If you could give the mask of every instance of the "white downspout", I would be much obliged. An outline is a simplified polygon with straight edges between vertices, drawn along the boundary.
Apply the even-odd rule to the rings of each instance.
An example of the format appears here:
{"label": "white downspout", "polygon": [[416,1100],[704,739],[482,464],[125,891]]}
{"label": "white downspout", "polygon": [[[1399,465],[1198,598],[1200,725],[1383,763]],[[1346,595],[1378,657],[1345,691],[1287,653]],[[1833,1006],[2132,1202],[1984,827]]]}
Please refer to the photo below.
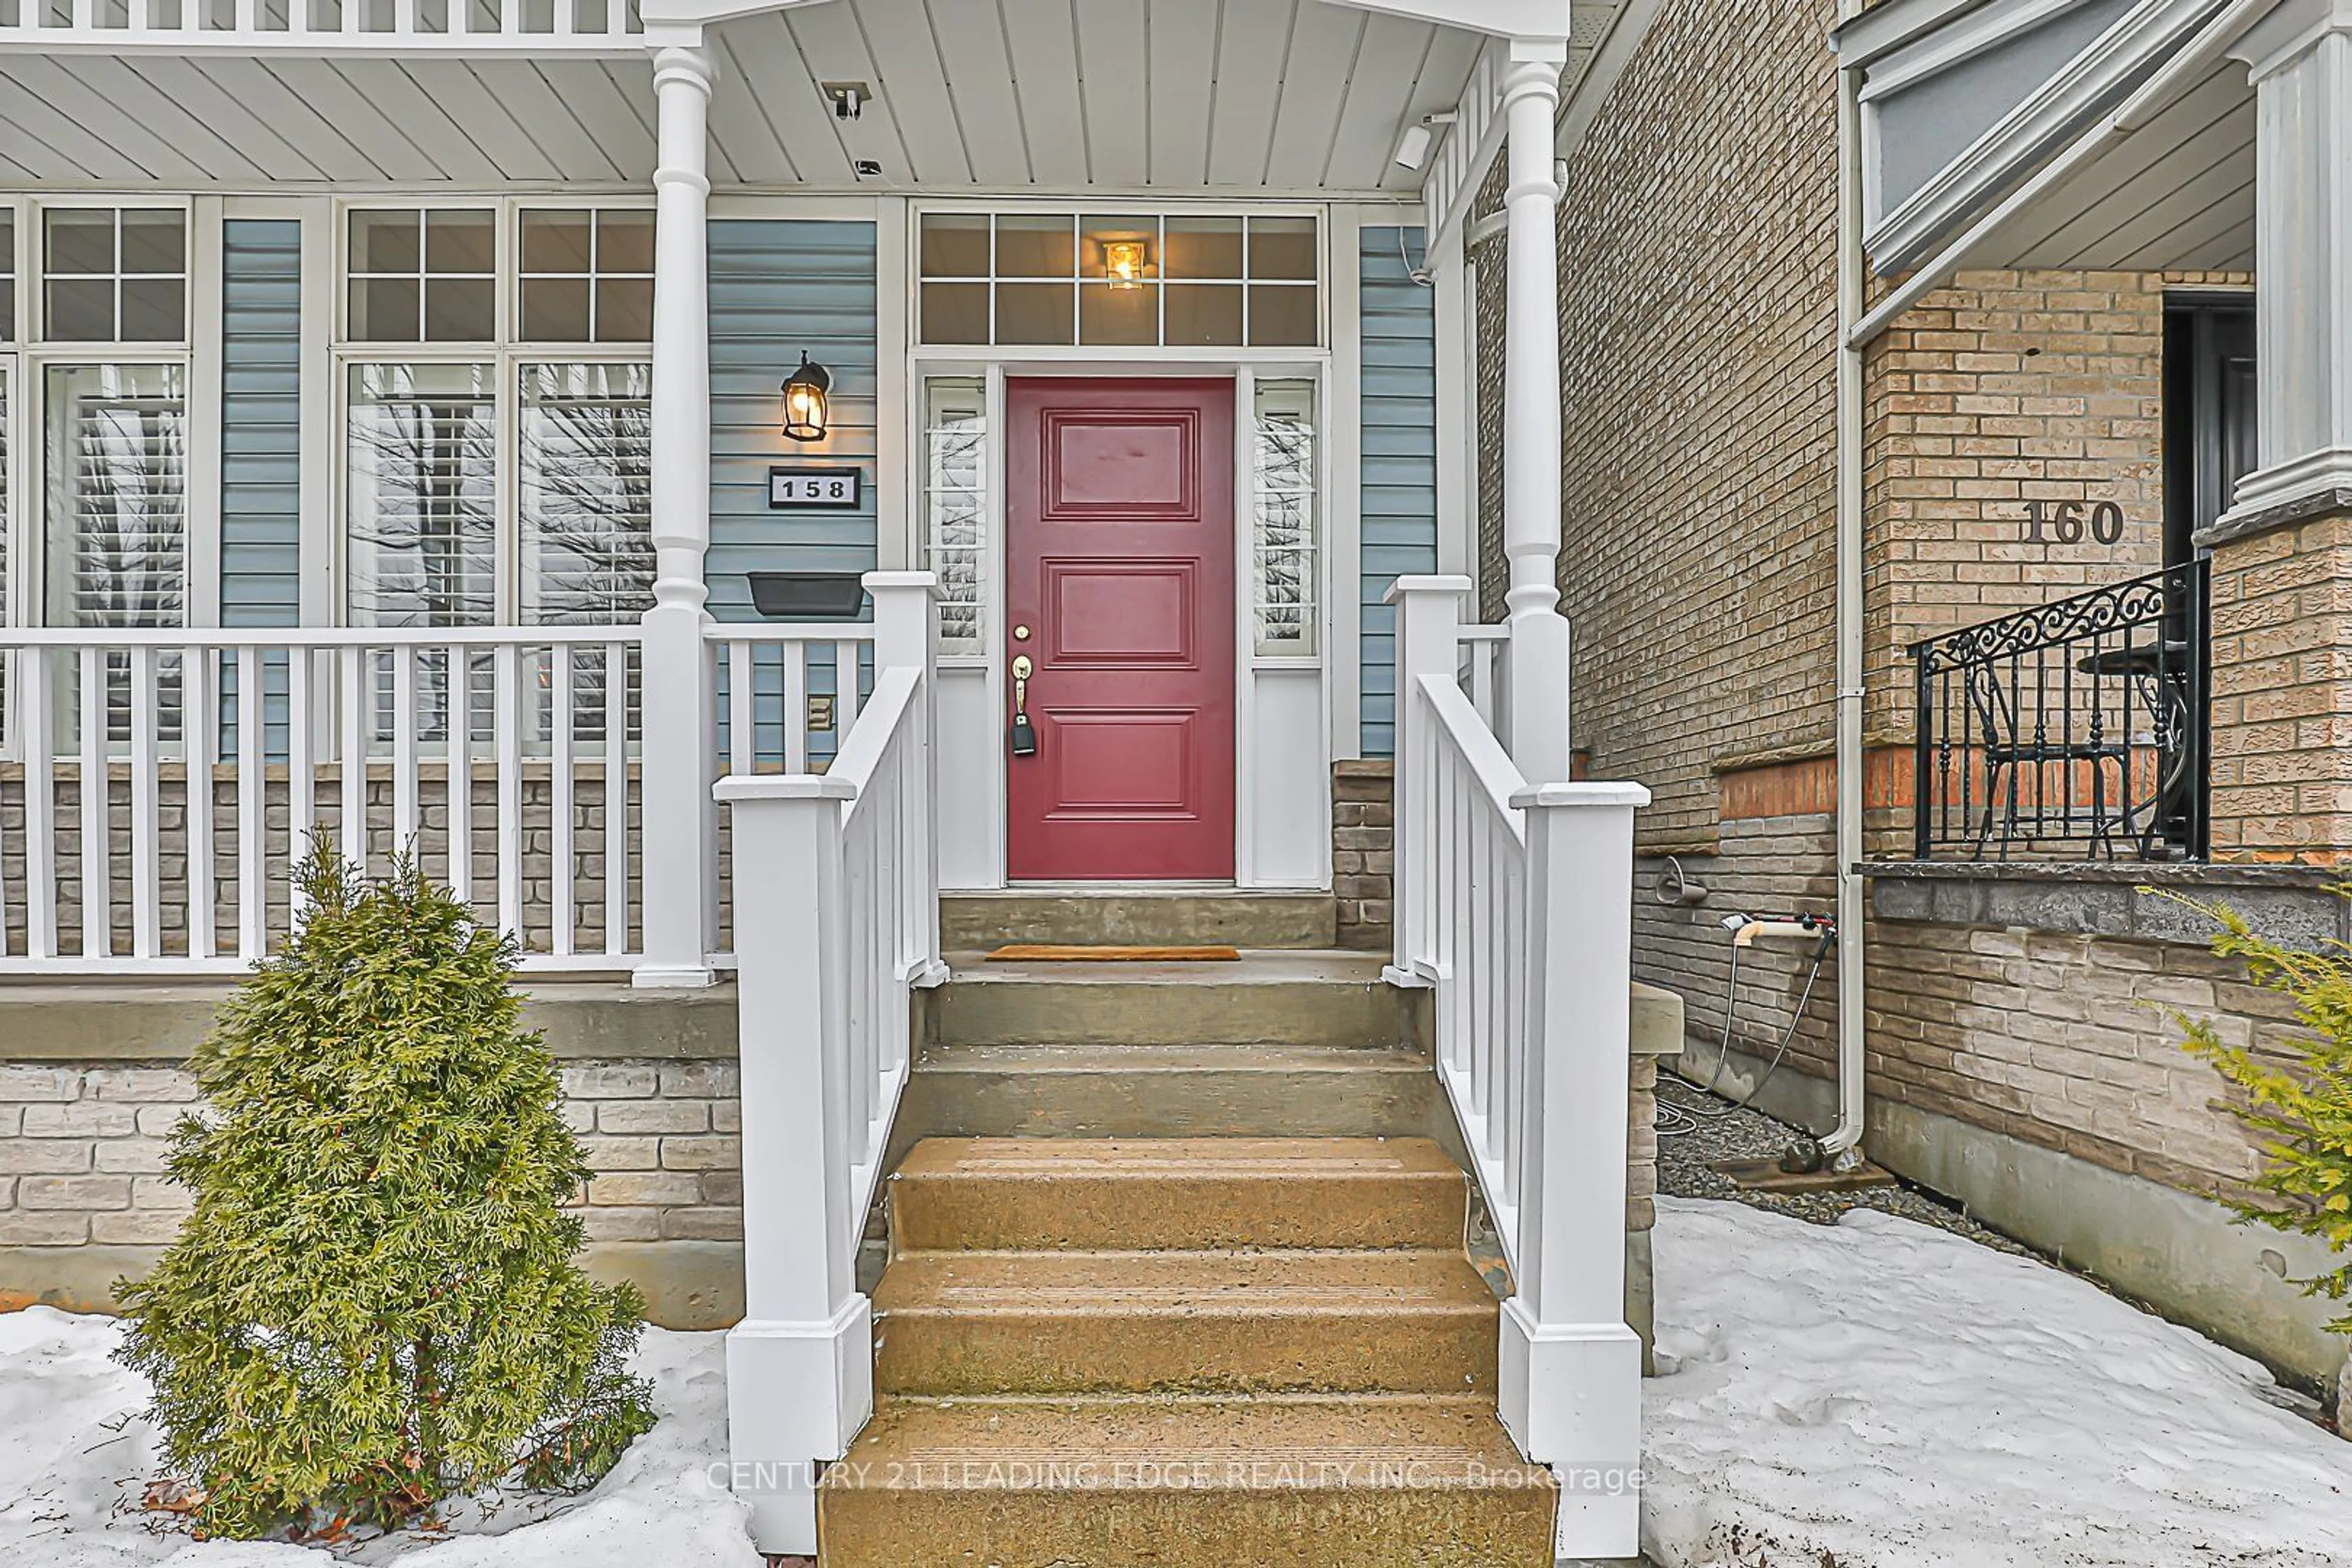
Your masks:
{"label": "white downspout", "polygon": [[[1834,1169],[1858,1166],[1865,1121],[1865,888],[1857,868],[1864,855],[1864,346],[1854,342],[1853,329],[1866,309],[1861,175],[1860,74],[1841,63],[1838,69],[1839,201],[1837,272],[1835,611],[1838,1056],[1839,1113],[1837,1126],[1822,1143]],[[1850,20],[1863,9],[1862,0],[1840,0],[1841,21]]]}

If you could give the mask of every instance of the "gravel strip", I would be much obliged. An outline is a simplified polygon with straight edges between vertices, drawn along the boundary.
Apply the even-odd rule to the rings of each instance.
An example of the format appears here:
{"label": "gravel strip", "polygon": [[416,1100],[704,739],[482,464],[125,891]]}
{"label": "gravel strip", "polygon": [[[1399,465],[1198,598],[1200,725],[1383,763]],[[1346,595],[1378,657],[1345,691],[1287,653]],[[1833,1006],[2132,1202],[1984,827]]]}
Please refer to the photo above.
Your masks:
{"label": "gravel strip", "polygon": [[2033,1257],[2029,1248],[1970,1219],[1959,1206],[1908,1184],[1849,1192],[1780,1194],[1744,1191],[1713,1167],[1717,1162],[1778,1157],[1804,1133],[1803,1130],[1715,1095],[1673,1074],[1661,1072],[1658,1089],[1659,1192],[1671,1195],[1730,1200],[1818,1224],[1834,1224],[1842,1214],[1856,1208],[1876,1209],[1942,1229],[2003,1251]]}

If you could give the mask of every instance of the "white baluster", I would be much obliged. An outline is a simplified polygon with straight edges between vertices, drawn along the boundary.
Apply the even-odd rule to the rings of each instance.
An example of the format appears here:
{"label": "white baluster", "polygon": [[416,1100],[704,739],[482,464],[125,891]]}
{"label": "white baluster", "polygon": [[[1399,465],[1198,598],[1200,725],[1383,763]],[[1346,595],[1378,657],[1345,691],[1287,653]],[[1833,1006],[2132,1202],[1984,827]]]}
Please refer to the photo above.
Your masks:
{"label": "white baluster", "polygon": [[789,773],[806,772],[808,767],[807,701],[809,682],[808,643],[790,640],[778,645],[782,676],[782,705],[783,769]]}
{"label": "white baluster", "polygon": [[571,645],[560,642],[550,647],[551,734],[551,952],[558,956],[569,956],[575,951],[576,929],[574,862],[574,778],[572,690],[572,650]]}
{"label": "white baluster", "polygon": [[860,643],[848,641],[838,641],[834,644],[835,698],[835,747],[852,726],[860,710]]}
{"label": "white baluster", "polygon": [[629,951],[629,803],[627,755],[628,647],[613,642],[604,646],[604,828],[603,833],[605,951],[608,956],[619,957]]}
{"label": "white baluster", "polygon": [[341,741],[340,759],[340,834],[342,858],[364,878],[368,868],[368,760],[369,738],[367,676],[371,649],[351,645],[341,649]]}
{"label": "white baluster", "polygon": [[497,888],[500,931],[522,938],[524,922],[522,887],[523,871],[521,688],[517,648],[513,643],[501,641],[493,651],[498,820]]}
{"label": "white baluster", "polygon": [[24,767],[26,810],[26,897],[28,958],[53,958],[59,955],[57,922],[55,774],[55,721],[51,707],[57,676],[47,647],[34,647],[22,650],[18,668],[23,679],[9,693],[10,701],[17,706]]}
{"label": "white baluster", "polygon": [[[258,647],[245,644],[235,651],[238,698],[236,785],[239,957],[247,963],[265,955],[268,944],[268,847],[266,840],[266,700],[264,666]],[[298,718],[291,707],[292,674],[298,667],[305,668],[307,693],[307,655],[299,649],[289,651],[289,737],[307,721],[307,713]],[[289,837],[289,865],[299,860],[307,848],[308,810]],[[289,794],[294,788],[294,758],[289,747]],[[300,792],[306,802],[310,794],[306,782]],[[307,746],[302,771],[307,780]]]}
{"label": "white baluster", "polygon": [[181,652],[185,841],[185,910],[188,956],[193,960],[209,960],[215,952],[215,894],[214,854],[215,764],[219,717],[215,700],[216,649],[193,645]]}
{"label": "white baluster", "polygon": [[[289,866],[297,868],[310,853],[316,821],[316,740],[322,717],[314,698],[318,653],[310,647],[297,645],[289,656]],[[257,898],[249,900],[241,894],[241,923],[248,958],[257,951],[265,931]],[[299,885],[289,888],[289,916],[299,919],[307,902]],[[239,648],[240,689],[248,679],[247,650]],[[252,842],[251,855],[256,862],[266,858],[257,833]],[[248,753],[240,730],[240,772],[246,773],[243,760]],[[241,822],[247,797],[240,794]]]}
{"label": "white baluster", "polygon": [[474,896],[472,841],[472,695],[473,664],[469,647],[453,644],[446,652],[446,798],[447,846],[446,863],[449,886],[457,900],[470,906]]}
{"label": "white baluster", "polygon": [[159,757],[163,731],[156,703],[157,655],[154,647],[142,642],[130,649],[130,697],[129,763],[131,778],[129,836],[131,858],[131,887],[133,958],[151,961],[160,955],[160,804]]}
{"label": "white baluster", "polygon": [[394,855],[414,854],[421,859],[422,848],[419,840],[420,793],[417,710],[416,650],[413,643],[400,642],[391,649],[393,687],[393,828]]}
{"label": "white baluster", "polygon": [[750,774],[756,771],[756,754],[754,647],[746,640],[733,640],[726,644],[728,661],[729,735],[727,772],[731,775]]}
{"label": "white baluster", "polygon": [[108,762],[108,710],[104,653],[97,647],[86,646],[80,651],[79,844],[81,869],[81,952],[84,957],[107,957],[111,955],[110,849],[110,784]]}

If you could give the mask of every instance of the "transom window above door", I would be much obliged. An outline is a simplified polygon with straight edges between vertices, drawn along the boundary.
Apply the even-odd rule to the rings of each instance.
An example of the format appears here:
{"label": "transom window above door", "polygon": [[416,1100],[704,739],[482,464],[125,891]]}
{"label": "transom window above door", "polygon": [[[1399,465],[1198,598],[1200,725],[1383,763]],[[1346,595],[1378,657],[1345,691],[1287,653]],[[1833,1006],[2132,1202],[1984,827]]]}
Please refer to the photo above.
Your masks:
{"label": "transom window above door", "polygon": [[1312,347],[1321,342],[1318,224],[1312,216],[939,212],[922,214],[919,229],[919,333],[924,343],[942,345],[1153,347]]}

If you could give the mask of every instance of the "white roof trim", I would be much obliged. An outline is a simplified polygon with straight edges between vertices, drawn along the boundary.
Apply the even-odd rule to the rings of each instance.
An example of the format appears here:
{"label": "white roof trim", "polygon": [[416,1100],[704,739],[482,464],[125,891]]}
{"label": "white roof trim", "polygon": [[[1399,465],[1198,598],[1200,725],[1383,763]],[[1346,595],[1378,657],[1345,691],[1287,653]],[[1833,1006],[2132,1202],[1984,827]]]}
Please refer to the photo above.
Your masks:
{"label": "white roof trim", "polygon": [[1952,19],[1986,4],[1988,0],[1890,0],[1841,25],[1832,34],[1832,47],[1840,56],[1842,64],[1851,68],[1862,68],[1947,24]]}
{"label": "white roof trim", "polygon": [[1854,325],[1848,336],[1849,347],[1863,347],[1879,336],[1924,296],[1947,284],[2040,196],[2063,182],[2097,153],[2140,127],[2186,89],[2203,79],[2230,51],[2233,43],[2273,6],[2277,0],[2226,0],[2227,9],[2193,42],[2177,54],[2120,104],[1906,279]]}
{"label": "white roof trim", "polygon": [[2082,4],[2082,0],[1989,0],[1958,20],[1881,58],[1870,66],[1862,99],[1866,101],[1895,92],[1948,70],[2021,32],[2063,15]]}
{"label": "white roof trim", "polygon": [[1663,7],[1664,0],[1623,0],[1608,28],[1568,93],[1556,140],[1556,155],[1566,157],[1580,145],[1612,91],[1651,30]]}
{"label": "white roof trim", "polygon": [[1885,274],[1914,263],[1939,234],[1948,232],[2068,132],[2101,100],[2114,94],[2218,13],[2229,0],[2144,0],[1875,226],[1865,238],[1874,268]]}

